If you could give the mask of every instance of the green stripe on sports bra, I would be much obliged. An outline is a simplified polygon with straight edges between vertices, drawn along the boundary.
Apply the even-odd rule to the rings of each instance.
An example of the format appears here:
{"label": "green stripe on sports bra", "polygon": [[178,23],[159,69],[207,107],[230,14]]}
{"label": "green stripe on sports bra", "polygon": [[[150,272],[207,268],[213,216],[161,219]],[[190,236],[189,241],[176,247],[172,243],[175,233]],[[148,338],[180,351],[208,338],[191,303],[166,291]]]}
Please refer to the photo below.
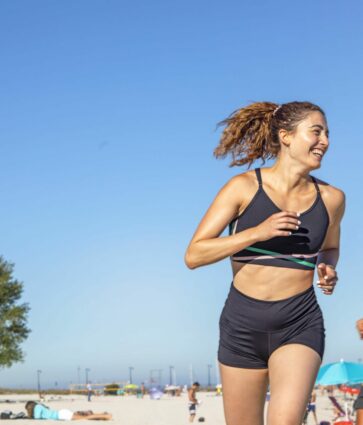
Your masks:
{"label": "green stripe on sports bra", "polygon": [[[263,254],[274,256],[279,256],[283,254],[263,249],[252,247],[247,247],[246,250]],[[283,258],[285,259],[308,267],[315,268],[315,264],[310,262],[292,257],[287,257],[289,258]]]}

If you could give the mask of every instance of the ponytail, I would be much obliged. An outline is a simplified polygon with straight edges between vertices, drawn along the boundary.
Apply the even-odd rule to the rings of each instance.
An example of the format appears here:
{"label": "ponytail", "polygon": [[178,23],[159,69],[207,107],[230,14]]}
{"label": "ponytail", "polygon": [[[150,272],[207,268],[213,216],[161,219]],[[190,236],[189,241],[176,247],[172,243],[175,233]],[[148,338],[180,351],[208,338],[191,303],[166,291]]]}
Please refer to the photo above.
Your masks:
{"label": "ponytail", "polygon": [[324,111],[319,107],[309,102],[292,102],[281,105],[269,102],[255,102],[232,113],[230,117],[222,121],[219,125],[225,126],[219,144],[214,151],[215,158],[224,158],[228,155],[232,155],[232,161],[230,166],[251,164],[258,159],[266,160],[277,157],[280,150],[280,143],[278,133],[280,129],[285,129],[288,131],[294,131],[299,122],[305,118],[309,112],[318,111],[325,115]]}

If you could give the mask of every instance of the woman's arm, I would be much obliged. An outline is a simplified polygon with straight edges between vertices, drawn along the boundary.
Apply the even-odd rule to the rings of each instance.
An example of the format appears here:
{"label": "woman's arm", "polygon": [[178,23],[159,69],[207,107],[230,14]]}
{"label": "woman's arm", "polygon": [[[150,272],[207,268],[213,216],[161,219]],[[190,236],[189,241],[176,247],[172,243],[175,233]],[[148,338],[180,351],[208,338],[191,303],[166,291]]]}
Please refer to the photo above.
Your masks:
{"label": "woman's arm", "polygon": [[273,215],[256,227],[250,228],[236,234],[224,237],[220,237],[220,235],[228,224],[247,206],[257,190],[257,184],[247,173],[232,178],[220,191],[206,213],[198,227],[187,249],[185,256],[185,263],[191,269],[216,262],[229,256],[259,241],[266,240],[276,236],[288,236],[292,233],[288,230],[294,230],[298,224],[297,213],[293,212],[281,212]]}
{"label": "woman's arm", "polygon": [[239,210],[243,208],[243,199],[244,195],[243,186],[243,182],[248,179],[242,175],[233,178],[222,188],[207,211],[200,223],[187,249],[185,256],[185,262],[188,267],[192,269],[204,265],[210,264],[225,258],[254,243],[253,232],[247,230],[234,235],[223,237],[219,237],[228,224],[238,215]]}
{"label": "woman's arm", "polygon": [[330,188],[329,191],[331,192],[325,201],[329,212],[330,219],[330,223],[326,237],[318,257],[318,274],[319,278],[318,285],[326,295],[331,295],[338,279],[337,273],[335,270],[339,257],[340,237],[340,226],[345,210],[345,196],[343,192],[334,188]]}

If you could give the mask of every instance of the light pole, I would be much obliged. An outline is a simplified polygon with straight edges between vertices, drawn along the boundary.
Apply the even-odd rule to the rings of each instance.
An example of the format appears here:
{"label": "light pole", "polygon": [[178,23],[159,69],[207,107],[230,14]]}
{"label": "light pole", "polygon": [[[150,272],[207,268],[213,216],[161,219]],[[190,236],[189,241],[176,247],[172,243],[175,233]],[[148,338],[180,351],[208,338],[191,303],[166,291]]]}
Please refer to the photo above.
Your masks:
{"label": "light pole", "polygon": [[80,371],[81,369],[79,365],[77,369],[78,379],[78,388],[80,391],[81,387],[81,382]]}
{"label": "light pole", "polygon": [[134,369],[135,368],[130,366],[129,369],[129,381],[131,385],[132,383],[132,372]]}
{"label": "light pole", "polygon": [[[157,385],[161,385],[162,369],[151,369],[150,372],[150,383],[155,383],[157,382]],[[154,377],[154,373],[157,373],[158,378],[157,381],[156,381]]]}
{"label": "light pole", "polygon": [[208,371],[208,389],[211,385],[211,378],[210,371],[212,367],[212,365],[210,364],[207,365]]}
{"label": "light pole", "polygon": [[37,370],[37,385],[38,389],[39,399],[41,399],[41,392],[40,379],[40,375],[42,372],[41,370]]}
{"label": "light pole", "polygon": [[169,366],[169,384],[172,385],[173,385],[173,377],[172,372],[174,368],[174,366]]}
{"label": "light pole", "polygon": [[86,385],[88,385],[89,381],[88,378],[88,374],[90,371],[89,367],[88,369],[87,367],[85,370],[86,381]]}

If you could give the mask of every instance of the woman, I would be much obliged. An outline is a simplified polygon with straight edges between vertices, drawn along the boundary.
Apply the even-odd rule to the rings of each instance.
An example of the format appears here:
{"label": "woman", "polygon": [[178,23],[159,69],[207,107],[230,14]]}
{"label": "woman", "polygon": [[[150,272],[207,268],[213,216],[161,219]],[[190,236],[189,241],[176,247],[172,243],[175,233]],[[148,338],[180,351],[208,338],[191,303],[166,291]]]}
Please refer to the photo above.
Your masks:
{"label": "woman", "polygon": [[[340,190],[310,176],[311,171],[319,168],[329,145],[327,121],[322,108],[308,102],[293,102],[280,105],[268,102],[259,102],[238,110],[222,123],[226,126],[214,155],[218,157],[232,156],[232,165],[250,164],[259,159],[277,158],[271,167],[246,172],[232,178],[218,194],[199,225],[186,252],[185,261],[190,269],[216,262],[230,256],[233,270],[233,282],[220,319],[220,339],[218,355],[222,380],[225,416],[228,425],[263,425],[263,412],[266,389],[270,384],[271,396],[268,412],[268,424],[273,425],[300,425],[322,359],[324,348],[324,323],[312,285],[315,265],[318,264],[318,285],[326,295],[332,294],[338,278],[335,268],[339,255],[340,224],[344,210],[344,194]],[[228,224],[230,231],[229,236],[219,236]]]}
{"label": "woman", "polygon": [[29,418],[36,419],[61,420],[108,420],[112,419],[112,415],[106,413],[94,413],[91,411],[87,411],[73,412],[67,409],[54,410],[50,409],[42,404],[32,401],[28,401],[25,406],[27,413]]}

